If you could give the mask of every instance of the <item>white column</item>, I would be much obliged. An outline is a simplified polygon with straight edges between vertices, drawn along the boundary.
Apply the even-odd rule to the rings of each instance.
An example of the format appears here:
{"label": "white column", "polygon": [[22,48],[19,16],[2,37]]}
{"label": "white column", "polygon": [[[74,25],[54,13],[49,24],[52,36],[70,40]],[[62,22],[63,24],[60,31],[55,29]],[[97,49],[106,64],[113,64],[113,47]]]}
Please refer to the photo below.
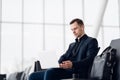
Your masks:
{"label": "white column", "polygon": [[119,22],[119,38],[120,36],[120,0],[118,0],[118,12],[119,20],[118,18]]}
{"label": "white column", "polygon": [[2,0],[0,0],[0,74],[1,72],[1,28],[2,16]]}
{"label": "white column", "polygon": [[105,11],[108,1],[109,0],[100,0],[100,4],[99,2],[100,6],[98,10],[98,12],[96,18],[94,22],[95,24],[92,26],[94,27],[92,35],[94,35],[92,36],[97,38],[100,28],[100,26],[101,26],[104,15]]}

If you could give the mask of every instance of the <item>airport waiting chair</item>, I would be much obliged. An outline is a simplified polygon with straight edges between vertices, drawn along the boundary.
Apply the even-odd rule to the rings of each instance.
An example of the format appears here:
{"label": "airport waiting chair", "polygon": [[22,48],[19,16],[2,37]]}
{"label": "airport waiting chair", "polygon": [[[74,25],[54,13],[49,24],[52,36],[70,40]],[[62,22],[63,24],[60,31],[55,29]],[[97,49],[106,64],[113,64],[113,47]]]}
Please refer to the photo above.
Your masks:
{"label": "airport waiting chair", "polygon": [[114,39],[116,40],[112,40],[110,44],[110,46],[111,46],[117,50],[116,56],[117,54],[116,58],[117,56],[117,62],[114,68],[114,70],[113,74],[114,72],[113,76],[114,80],[120,80],[120,39]]}

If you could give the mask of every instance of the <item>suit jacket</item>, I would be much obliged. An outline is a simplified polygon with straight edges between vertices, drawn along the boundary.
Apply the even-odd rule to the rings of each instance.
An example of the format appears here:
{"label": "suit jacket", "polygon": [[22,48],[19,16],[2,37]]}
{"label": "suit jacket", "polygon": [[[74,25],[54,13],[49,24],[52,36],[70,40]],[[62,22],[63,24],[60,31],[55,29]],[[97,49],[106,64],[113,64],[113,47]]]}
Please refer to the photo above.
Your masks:
{"label": "suit jacket", "polygon": [[83,73],[83,75],[89,76],[87,75],[89,70],[92,65],[92,63],[94,59],[94,58],[97,54],[99,49],[98,47],[98,43],[96,39],[88,36],[85,34],[84,36],[80,38],[80,42],[78,47],[74,56],[70,55],[74,53],[73,52],[75,44],[77,41],[70,44],[68,49],[65,54],[63,54],[60,58],[58,62],[61,63],[63,61],[67,60],[71,60],[73,64],[73,68],[71,69],[73,69],[75,73]]}

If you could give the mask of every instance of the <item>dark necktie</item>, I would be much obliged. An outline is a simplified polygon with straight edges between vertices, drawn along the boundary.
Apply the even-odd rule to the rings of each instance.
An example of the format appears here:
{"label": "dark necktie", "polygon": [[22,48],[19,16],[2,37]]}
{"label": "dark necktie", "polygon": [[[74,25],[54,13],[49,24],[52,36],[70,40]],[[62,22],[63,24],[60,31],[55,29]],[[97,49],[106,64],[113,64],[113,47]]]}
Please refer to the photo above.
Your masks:
{"label": "dark necktie", "polygon": [[74,54],[71,56],[74,56],[78,53],[77,52],[79,45],[80,42],[76,42],[74,47],[73,48],[72,54]]}

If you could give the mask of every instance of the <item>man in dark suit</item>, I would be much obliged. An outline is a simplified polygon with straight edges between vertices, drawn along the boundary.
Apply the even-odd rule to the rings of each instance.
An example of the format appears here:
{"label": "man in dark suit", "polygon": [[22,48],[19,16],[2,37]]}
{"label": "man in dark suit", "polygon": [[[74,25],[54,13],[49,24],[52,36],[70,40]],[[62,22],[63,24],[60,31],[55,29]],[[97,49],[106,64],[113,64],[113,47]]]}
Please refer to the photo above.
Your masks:
{"label": "man in dark suit", "polygon": [[60,58],[58,62],[59,62],[59,68],[54,68],[48,69],[45,71],[36,72],[31,74],[29,78],[29,80],[58,80],[63,79],[72,78],[72,76],[75,72],[75,74],[79,74],[79,77],[82,78],[87,78],[88,76],[89,70],[92,65],[93,60],[94,58],[97,54],[99,49],[98,48],[98,43],[96,39],[88,36],[85,33],[84,28],[84,24],[82,20],[77,18],[73,20],[70,23],[71,29],[75,37],[76,37],[75,42],[74,42],[70,44],[68,49],[65,54],[63,54]]}

